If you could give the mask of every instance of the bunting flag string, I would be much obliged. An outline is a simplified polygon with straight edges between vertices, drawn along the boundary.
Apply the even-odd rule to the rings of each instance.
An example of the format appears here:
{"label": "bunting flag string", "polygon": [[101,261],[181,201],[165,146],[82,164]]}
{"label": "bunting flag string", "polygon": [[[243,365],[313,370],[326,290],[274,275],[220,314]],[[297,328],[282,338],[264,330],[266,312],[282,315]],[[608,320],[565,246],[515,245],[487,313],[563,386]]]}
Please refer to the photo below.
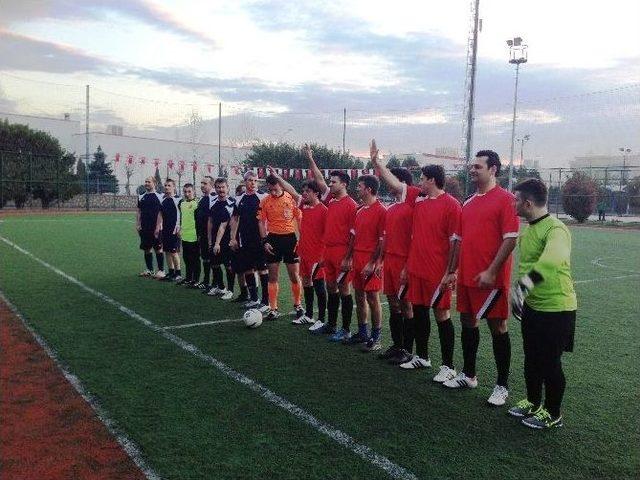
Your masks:
{"label": "bunting flag string", "polygon": [[[115,153],[113,161],[115,165],[119,164],[122,158],[122,155],[126,155],[126,165],[129,170],[137,164],[144,166],[151,164],[156,168],[166,165],[167,171],[177,171],[179,174],[184,172],[188,163],[194,173],[201,171],[210,174],[214,171],[215,164],[202,162],[200,165],[196,160],[189,162],[182,160],[176,161],[172,159],[168,159],[165,161],[155,156],[151,162],[145,155],[140,155]],[[287,180],[302,180],[315,178],[311,169],[274,167],[274,172]],[[329,169],[325,168],[320,170],[324,178],[328,178],[331,172],[335,170],[345,173],[352,179],[356,179],[363,175],[374,175],[379,176],[378,169],[363,169],[359,168],[341,169]],[[265,179],[270,173],[270,168],[264,166],[258,167],[245,167],[236,165],[228,166],[233,176],[242,176],[245,172],[250,171],[254,173],[259,179]],[[413,170],[420,167],[410,169]]]}

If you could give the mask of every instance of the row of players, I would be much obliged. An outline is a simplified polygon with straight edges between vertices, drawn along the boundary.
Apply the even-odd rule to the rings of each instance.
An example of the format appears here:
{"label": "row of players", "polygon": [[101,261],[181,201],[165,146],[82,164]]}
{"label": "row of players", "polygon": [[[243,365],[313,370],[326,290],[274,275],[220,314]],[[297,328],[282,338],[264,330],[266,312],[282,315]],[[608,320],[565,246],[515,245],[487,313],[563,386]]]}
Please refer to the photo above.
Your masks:
{"label": "row of players", "polygon": [[[570,235],[568,229],[546,211],[547,187],[536,179],[518,184],[515,196],[496,185],[501,166],[499,156],[491,150],[479,151],[469,171],[478,191],[461,204],[443,190],[446,176],[441,165],[423,166],[419,188],[412,185],[412,174],[404,168],[388,169],[379,161],[376,143],[372,141],[370,155],[374,166],[397,200],[387,209],[377,198],[379,179],[368,174],[358,179],[359,206],[348,194],[349,176],[340,171],[332,171],[327,185],[307,145],[303,150],[315,179],[304,183],[300,194],[271,168],[266,195],[257,193],[257,178],[250,172],[244,176],[246,192],[231,200],[225,178],[214,181],[216,196],[210,195],[209,178],[202,181],[203,198],[196,204],[191,186],[185,186],[183,202],[173,195],[175,188],[169,180],[164,197],[154,193],[150,178],[147,192],[140,197],[138,224],[149,275],[151,270],[151,249],[165,248],[171,276],[179,278],[178,234],[182,239],[188,282],[195,283],[193,260],[200,252],[207,276],[210,261],[214,273],[211,293],[231,298],[233,271],[238,273],[241,293],[237,300],[248,301],[247,308],[259,308],[269,321],[278,317],[279,263],[285,261],[296,311],[295,324],[312,323],[310,331],[349,345],[362,345],[365,352],[381,350],[381,291],[388,297],[392,346],[378,356],[409,370],[431,367],[428,349],[431,310],[438,326],[442,365],[433,380],[449,388],[477,388],[476,359],[480,339],[479,322],[486,318],[491,334],[497,373],[496,384],[487,402],[496,406],[504,405],[508,396],[511,345],[507,324],[511,304],[514,316],[522,321],[527,397],[508,411],[533,429],[562,426],[560,407],[566,383],[560,361],[563,352],[572,350],[577,303],[570,272]],[[450,310],[454,288],[460,315],[463,368],[458,374],[453,366],[455,332]],[[511,252],[520,241],[520,278],[510,292]],[[355,293],[358,329],[351,334],[353,303],[351,288]],[[518,241],[519,215],[530,222]],[[254,272],[259,272],[263,299],[258,299]],[[318,301],[318,320],[313,322],[314,295]],[[227,288],[222,281],[222,267],[227,268]],[[300,304],[303,289],[306,311]],[[338,329],[338,311],[342,321]]]}

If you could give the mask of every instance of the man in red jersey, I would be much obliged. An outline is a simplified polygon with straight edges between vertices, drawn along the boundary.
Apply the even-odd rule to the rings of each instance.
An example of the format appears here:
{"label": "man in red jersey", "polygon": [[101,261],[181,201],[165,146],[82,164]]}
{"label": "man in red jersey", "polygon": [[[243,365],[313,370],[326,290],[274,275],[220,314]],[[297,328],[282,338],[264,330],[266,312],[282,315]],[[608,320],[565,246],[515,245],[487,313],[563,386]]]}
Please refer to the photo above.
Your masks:
{"label": "man in red jersey", "polygon": [[[351,272],[343,269],[342,263],[347,251],[350,239],[350,232],[353,228],[357,207],[356,202],[348,195],[347,190],[350,179],[346,173],[338,170],[331,171],[328,186],[313,158],[311,149],[306,145],[302,152],[308,160],[311,169],[328,209],[324,233],[325,250],[324,255],[324,268],[328,294],[327,305],[327,323],[313,333],[320,333],[331,334],[330,341],[339,342],[350,338],[350,327],[353,308],[353,300],[351,294]],[[341,304],[342,328],[337,331],[337,318],[339,305]]]}
{"label": "man in red jersey", "polygon": [[399,365],[405,369],[416,369],[430,367],[431,363],[428,352],[428,344],[430,333],[429,311],[433,308],[438,328],[442,358],[442,366],[433,380],[440,383],[455,377],[456,373],[453,366],[454,330],[450,313],[451,289],[455,282],[458,248],[459,243],[455,233],[458,227],[461,209],[459,202],[444,191],[445,173],[443,167],[436,165],[429,165],[422,168],[420,189],[425,196],[417,196],[415,187],[405,186],[397,181],[385,167],[380,168],[381,177],[389,184],[391,190],[401,192],[401,198],[408,202],[413,202],[411,233],[407,235],[411,243],[406,264],[401,275],[401,281],[408,290],[407,297],[413,308],[415,327],[416,355],[408,355],[403,358],[397,357],[397,362],[405,361]]}
{"label": "man in red jersey", "polygon": [[515,196],[498,186],[496,178],[500,172],[501,164],[498,154],[490,150],[484,150],[477,153],[469,171],[477,189],[476,193],[467,199],[463,206],[459,234],[461,242],[457,296],[457,308],[461,315],[462,330],[461,337],[464,364],[462,371],[454,378],[443,383],[448,388],[475,388],[478,383],[476,376],[476,359],[479,342],[479,319],[486,318],[492,335],[494,355],[497,369],[497,381],[488,403],[495,406],[504,405],[508,394],[508,379],[510,364],[510,340],[507,327],[508,305],[511,265],[511,253],[516,245],[519,223],[515,207]]}
{"label": "man in red jersey", "polygon": [[389,169],[379,161],[378,150],[375,140],[371,140],[370,155],[373,166],[378,170],[381,180],[386,183],[390,191],[396,197],[396,202],[387,209],[384,236],[384,292],[387,297],[390,312],[389,323],[393,343],[385,352],[380,354],[379,358],[386,359],[395,364],[400,364],[412,360],[414,333],[414,317],[411,303],[408,299],[406,288],[409,284],[402,281],[401,275],[405,267],[410,247],[414,203],[420,192],[419,188],[412,186],[413,179],[410,171],[405,168],[395,168]]}
{"label": "man in red jersey", "polygon": [[[364,353],[381,349],[381,315],[380,292],[382,288],[382,258],[386,209],[378,199],[379,181],[374,175],[363,175],[358,180],[358,195],[362,202],[362,206],[357,211],[346,256],[343,261],[342,267],[343,271],[353,271],[353,284],[356,296],[356,308],[358,323],[358,331],[342,342],[347,345],[366,344],[363,349]],[[371,335],[369,336],[367,326],[369,310],[371,318]]]}
{"label": "man in red jersey", "polygon": [[[271,169],[271,173],[277,178],[283,189],[291,195],[298,204],[301,214],[299,231],[300,235],[297,250],[300,260],[300,275],[303,283],[305,302],[305,316],[292,320],[293,324],[301,325],[313,323],[309,330],[313,332],[324,326],[327,298],[324,276],[324,270],[322,266],[324,249],[324,232],[328,208],[320,200],[321,193],[317,182],[310,180],[303,182],[300,195],[292,185]],[[318,299],[318,320],[313,324],[314,292]]]}

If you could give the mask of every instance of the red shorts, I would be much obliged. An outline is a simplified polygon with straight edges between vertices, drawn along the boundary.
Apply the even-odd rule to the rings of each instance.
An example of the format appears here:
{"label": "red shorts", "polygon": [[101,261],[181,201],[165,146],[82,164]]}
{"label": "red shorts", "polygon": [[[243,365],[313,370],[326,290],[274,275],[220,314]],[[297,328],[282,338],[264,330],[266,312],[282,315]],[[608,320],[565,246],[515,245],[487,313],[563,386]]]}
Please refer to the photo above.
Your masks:
{"label": "red shorts", "polygon": [[391,254],[386,254],[384,261],[384,294],[390,296],[396,296],[400,289],[400,275],[406,264],[407,257]]}
{"label": "red shorts", "polygon": [[382,290],[383,283],[383,279],[373,274],[369,278],[365,279],[362,275],[362,271],[369,261],[371,260],[372,252],[367,252],[355,251],[353,254],[353,276],[352,280],[354,289],[361,291],[378,291]]}
{"label": "red shorts", "polygon": [[461,313],[470,314],[476,318],[507,319],[509,315],[508,296],[508,290],[504,288],[487,289],[475,287],[469,287],[459,284],[457,285],[457,311]]}
{"label": "red shorts", "polygon": [[450,309],[451,303],[452,289],[440,289],[440,282],[433,282],[421,277],[409,273],[407,298],[412,304],[419,305],[424,305],[432,308],[436,308],[444,310]]}
{"label": "red shorts", "polygon": [[300,276],[304,278],[308,277],[312,277],[311,280],[321,279],[325,279],[325,273],[322,264],[322,252],[315,254],[304,254],[299,252]]}
{"label": "red shorts", "polygon": [[[347,250],[347,246],[326,246],[324,253],[324,270],[325,278],[328,283],[334,283],[336,282],[341,271],[341,264],[346,254]],[[351,283],[352,277],[352,272],[348,272],[346,277],[342,283]]]}

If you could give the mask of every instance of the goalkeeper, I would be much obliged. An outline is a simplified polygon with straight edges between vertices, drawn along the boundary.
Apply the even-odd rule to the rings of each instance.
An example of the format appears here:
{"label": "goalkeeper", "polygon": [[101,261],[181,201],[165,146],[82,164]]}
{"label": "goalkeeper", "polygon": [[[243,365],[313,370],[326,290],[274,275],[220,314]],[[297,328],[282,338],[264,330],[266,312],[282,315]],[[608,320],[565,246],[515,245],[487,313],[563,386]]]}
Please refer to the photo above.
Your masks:
{"label": "goalkeeper", "polygon": [[[561,404],[565,388],[565,377],[562,369],[561,358],[564,351],[572,352],[577,304],[570,268],[571,236],[567,227],[559,220],[549,215],[547,208],[547,189],[544,183],[536,178],[520,182],[514,189],[517,213],[530,224],[522,230],[518,241],[519,254],[518,281],[511,291],[512,314],[521,321],[524,356],[524,369],[527,397],[508,411],[511,415],[522,419],[522,423],[530,428],[543,429],[562,426]],[[542,398],[543,386],[545,391],[544,404]]]}

